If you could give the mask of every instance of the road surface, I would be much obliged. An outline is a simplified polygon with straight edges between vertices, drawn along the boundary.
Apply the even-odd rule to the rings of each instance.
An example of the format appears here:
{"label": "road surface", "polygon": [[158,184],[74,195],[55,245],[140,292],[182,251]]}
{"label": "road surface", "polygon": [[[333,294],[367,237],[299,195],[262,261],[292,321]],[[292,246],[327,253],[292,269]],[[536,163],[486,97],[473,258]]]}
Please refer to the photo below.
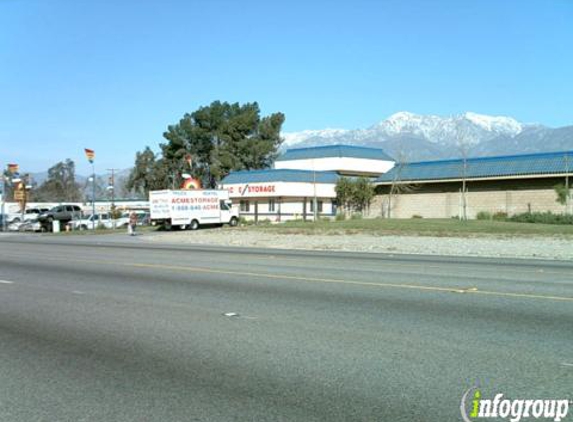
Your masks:
{"label": "road surface", "polygon": [[460,420],[460,398],[468,388],[478,385],[485,397],[500,392],[511,398],[573,398],[573,263],[555,262],[244,249],[143,244],[138,238],[5,236],[0,239],[0,422],[106,421],[334,421],[443,422]]}

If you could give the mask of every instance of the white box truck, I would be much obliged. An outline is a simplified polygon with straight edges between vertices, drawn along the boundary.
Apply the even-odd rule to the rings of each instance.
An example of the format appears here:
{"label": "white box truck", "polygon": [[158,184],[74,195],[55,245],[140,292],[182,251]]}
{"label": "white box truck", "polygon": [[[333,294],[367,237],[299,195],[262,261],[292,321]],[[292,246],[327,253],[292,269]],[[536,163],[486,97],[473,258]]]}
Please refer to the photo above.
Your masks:
{"label": "white box truck", "polygon": [[227,190],[162,190],[149,192],[150,214],[151,224],[161,225],[167,229],[174,227],[195,230],[202,225],[228,224],[235,227],[239,221],[239,213],[237,207],[233,207]]}

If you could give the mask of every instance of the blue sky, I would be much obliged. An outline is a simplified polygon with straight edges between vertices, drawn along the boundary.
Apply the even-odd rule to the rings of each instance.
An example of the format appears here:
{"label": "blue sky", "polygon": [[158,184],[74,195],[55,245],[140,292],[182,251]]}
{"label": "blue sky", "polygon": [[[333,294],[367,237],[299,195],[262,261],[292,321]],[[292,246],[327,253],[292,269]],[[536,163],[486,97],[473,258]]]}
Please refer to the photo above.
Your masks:
{"label": "blue sky", "polygon": [[132,166],[135,152],[150,144],[156,150],[167,125],[178,121],[183,114],[215,100],[235,102],[258,101],[264,114],[280,111],[286,114],[285,132],[332,127],[350,129],[368,127],[398,111],[445,115],[471,111],[487,114],[508,115],[525,122],[539,122],[553,127],[573,124],[573,0],[346,1],[174,1],[0,0],[0,164],[17,161],[23,171],[41,171],[68,157],[76,161],[80,175],[90,172],[82,151],[85,146],[96,150],[96,171]]}

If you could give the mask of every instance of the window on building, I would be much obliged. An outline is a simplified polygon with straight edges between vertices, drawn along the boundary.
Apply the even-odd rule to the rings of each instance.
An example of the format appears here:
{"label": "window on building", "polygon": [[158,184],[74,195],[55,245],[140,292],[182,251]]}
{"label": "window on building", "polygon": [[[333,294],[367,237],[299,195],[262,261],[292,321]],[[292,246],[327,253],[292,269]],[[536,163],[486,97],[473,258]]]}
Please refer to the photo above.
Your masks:
{"label": "window on building", "polygon": [[[323,213],[323,201],[319,200],[317,200],[317,212],[319,213]],[[314,200],[312,199],[308,202],[310,202],[310,212],[314,213]]]}
{"label": "window on building", "polygon": [[268,206],[269,212],[275,212],[276,210],[276,204],[274,199],[270,199],[269,202]]}
{"label": "window on building", "polygon": [[249,212],[250,210],[250,205],[249,201],[242,200],[241,202],[240,200],[240,211],[243,212]]}

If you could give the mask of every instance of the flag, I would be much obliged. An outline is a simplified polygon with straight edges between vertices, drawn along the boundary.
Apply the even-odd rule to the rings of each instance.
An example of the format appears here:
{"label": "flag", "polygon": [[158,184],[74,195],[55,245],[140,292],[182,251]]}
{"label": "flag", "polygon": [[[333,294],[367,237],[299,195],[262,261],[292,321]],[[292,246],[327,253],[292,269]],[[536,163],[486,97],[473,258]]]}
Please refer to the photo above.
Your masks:
{"label": "flag", "polygon": [[17,164],[8,164],[8,171],[12,174],[18,173],[19,171],[19,165]]}
{"label": "flag", "polygon": [[87,158],[90,163],[93,163],[95,157],[95,153],[93,150],[85,148],[85,153]]}

